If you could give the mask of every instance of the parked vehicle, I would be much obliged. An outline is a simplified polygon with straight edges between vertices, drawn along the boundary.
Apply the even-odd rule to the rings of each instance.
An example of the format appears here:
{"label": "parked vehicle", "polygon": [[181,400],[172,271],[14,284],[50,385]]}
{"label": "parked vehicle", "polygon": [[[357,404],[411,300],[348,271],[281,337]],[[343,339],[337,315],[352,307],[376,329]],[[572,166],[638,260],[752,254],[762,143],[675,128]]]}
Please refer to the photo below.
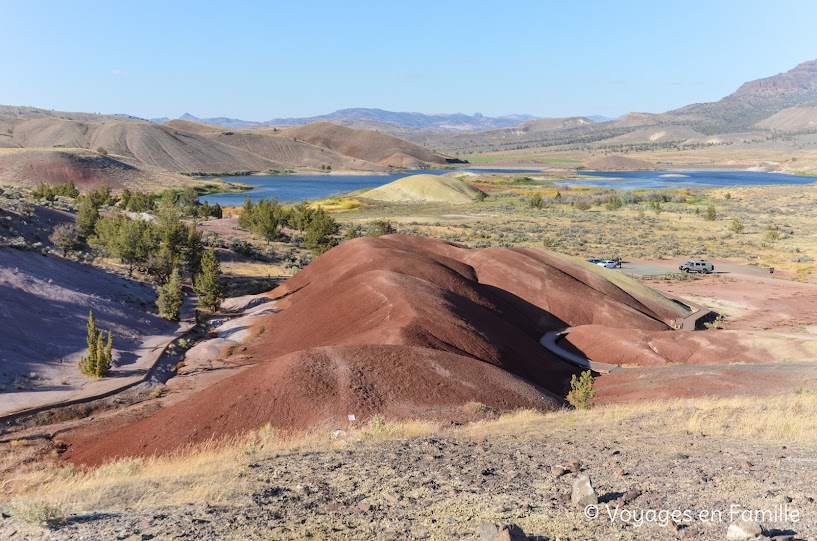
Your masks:
{"label": "parked vehicle", "polygon": [[689,273],[691,272],[702,273],[708,274],[714,272],[714,265],[711,263],[704,260],[691,260],[686,262],[679,266],[679,270]]}
{"label": "parked vehicle", "polygon": [[604,260],[596,258],[591,258],[586,260],[588,263],[595,264],[601,263]]}
{"label": "parked vehicle", "polygon": [[614,260],[604,260],[597,263],[595,264],[606,268],[617,268],[618,266],[618,262]]}

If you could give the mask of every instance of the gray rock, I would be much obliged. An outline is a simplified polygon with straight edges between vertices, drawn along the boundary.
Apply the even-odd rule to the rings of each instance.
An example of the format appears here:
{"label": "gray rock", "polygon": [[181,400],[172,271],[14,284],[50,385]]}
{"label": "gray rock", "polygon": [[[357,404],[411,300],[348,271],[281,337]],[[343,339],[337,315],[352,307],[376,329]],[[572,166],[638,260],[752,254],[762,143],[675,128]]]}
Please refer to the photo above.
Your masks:
{"label": "gray rock", "polygon": [[760,540],[765,536],[765,532],[762,526],[755,522],[740,520],[729,525],[727,530],[726,539],[729,541],[743,541]]}
{"label": "gray rock", "polygon": [[482,523],[479,530],[480,534],[480,541],[495,541],[497,536],[499,532],[499,528],[497,525],[490,523]]}
{"label": "gray rock", "polygon": [[598,496],[591,484],[591,481],[588,475],[580,475],[574,480],[571,501],[573,504],[581,507],[598,504]]}

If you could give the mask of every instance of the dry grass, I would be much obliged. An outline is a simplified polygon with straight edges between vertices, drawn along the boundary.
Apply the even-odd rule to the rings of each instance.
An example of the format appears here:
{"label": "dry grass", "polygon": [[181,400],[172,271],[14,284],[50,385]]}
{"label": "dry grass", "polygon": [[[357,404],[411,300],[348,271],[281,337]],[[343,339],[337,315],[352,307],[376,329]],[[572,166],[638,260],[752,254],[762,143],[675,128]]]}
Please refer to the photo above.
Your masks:
{"label": "dry grass", "polygon": [[248,497],[252,489],[245,470],[250,464],[271,456],[360,445],[376,445],[378,441],[432,436],[482,440],[512,434],[522,437],[548,439],[548,431],[567,426],[592,431],[615,425],[624,438],[628,432],[666,434],[668,439],[690,433],[703,433],[711,437],[748,441],[762,440],[771,444],[817,445],[817,423],[812,412],[817,411],[817,393],[801,391],[779,397],[758,399],[752,397],[718,398],[697,400],[655,401],[602,406],[586,411],[563,410],[551,413],[523,410],[494,417],[459,428],[451,428],[425,421],[390,421],[378,416],[356,428],[330,434],[317,431],[304,434],[283,434],[270,427],[221,443],[212,443],[196,449],[187,449],[169,457],[123,460],[89,471],[77,471],[70,467],[41,466],[7,480],[3,487],[8,499],[0,503],[10,505],[12,501],[38,502],[38,508],[58,508],[71,512],[145,508],[205,501],[212,503],[236,503]]}
{"label": "dry grass", "polygon": [[760,398],[741,396],[728,398],[686,399],[637,402],[600,406],[590,410],[565,410],[544,414],[533,411],[523,411],[501,416],[497,419],[472,424],[461,431],[481,438],[483,434],[522,433],[534,431],[543,436],[547,426],[573,425],[584,426],[590,429],[595,426],[621,426],[623,430],[648,431],[652,433],[681,434],[689,432],[700,433],[715,437],[756,440],[760,438],[769,443],[817,445],[817,420],[814,413],[817,409],[817,392],[811,390],[773,397]]}
{"label": "dry grass", "polygon": [[221,265],[222,272],[226,275],[230,276],[251,277],[261,277],[270,276],[275,277],[289,275],[291,271],[280,264],[255,262],[249,261],[223,261]]}
{"label": "dry grass", "polygon": [[[632,192],[582,186],[557,186],[547,181],[515,185],[494,178],[473,183],[490,194],[486,201],[458,206],[456,215],[449,208],[429,203],[375,204],[338,214],[338,220],[362,224],[387,215],[400,232],[444,239],[474,247],[546,247],[553,251],[583,257],[659,259],[684,258],[728,259],[789,272],[802,281],[811,280],[817,271],[817,232],[810,209],[817,203],[817,192],[811,186],[780,186],[709,188],[682,190],[645,190]],[[650,201],[630,202],[628,196],[655,197],[660,195],[672,200],[654,208]],[[622,208],[608,209],[604,203],[611,195],[623,198]],[[528,199],[535,193],[545,198],[544,208],[532,208]],[[716,221],[705,221],[703,217],[709,205],[716,209]],[[729,229],[736,218],[745,224],[740,234]],[[570,204],[583,202],[590,206],[585,210]],[[768,235],[773,229],[777,234],[774,239]],[[562,198],[555,199],[558,190]]]}

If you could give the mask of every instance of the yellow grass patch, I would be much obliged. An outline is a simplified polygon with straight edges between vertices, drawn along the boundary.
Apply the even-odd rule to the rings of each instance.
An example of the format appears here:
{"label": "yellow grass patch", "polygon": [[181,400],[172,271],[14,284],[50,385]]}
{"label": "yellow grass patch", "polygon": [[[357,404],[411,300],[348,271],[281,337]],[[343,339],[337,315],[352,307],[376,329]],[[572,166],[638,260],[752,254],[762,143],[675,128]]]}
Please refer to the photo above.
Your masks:
{"label": "yellow grass patch", "polygon": [[220,443],[213,443],[160,458],[123,460],[89,471],[76,471],[69,467],[45,466],[12,477],[4,483],[5,503],[17,498],[62,507],[69,512],[130,508],[145,508],[194,502],[227,503],[248,497],[252,488],[244,471],[248,464],[274,455],[297,453],[306,450],[326,450],[358,445],[374,445],[377,441],[431,436],[476,439],[514,435],[546,440],[551,437],[547,431],[567,426],[592,431],[604,426],[619,426],[626,437],[626,432],[677,435],[692,432],[739,441],[762,440],[771,444],[817,445],[817,425],[813,412],[817,410],[817,392],[801,391],[777,397],[759,399],[746,397],[654,401],[600,406],[588,411],[562,410],[550,414],[525,409],[457,428],[425,421],[392,421],[376,416],[360,426],[341,433],[332,434],[316,431],[304,434],[283,434],[269,427]]}

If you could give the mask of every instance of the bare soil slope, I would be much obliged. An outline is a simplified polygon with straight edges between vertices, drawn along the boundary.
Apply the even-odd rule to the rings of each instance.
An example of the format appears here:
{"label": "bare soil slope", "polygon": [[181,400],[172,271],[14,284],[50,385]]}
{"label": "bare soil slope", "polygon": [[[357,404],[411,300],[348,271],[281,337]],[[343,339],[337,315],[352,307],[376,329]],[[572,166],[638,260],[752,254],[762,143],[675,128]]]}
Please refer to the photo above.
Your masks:
{"label": "bare soil slope", "polygon": [[284,130],[280,133],[288,137],[333,150],[341,154],[387,166],[396,166],[400,167],[451,163],[452,159],[445,157],[419,145],[389,135],[374,131],[351,128],[327,122],[318,122]]}
{"label": "bare soil slope", "polygon": [[72,181],[80,189],[93,189],[104,184],[116,189],[126,187],[133,189],[146,189],[152,187],[162,187],[184,185],[189,179],[150,168],[137,167],[93,151],[81,149],[32,149],[9,148],[0,150],[0,183],[21,186],[35,186],[41,182],[56,184]]}
{"label": "bare soil slope", "polygon": [[135,160],[139,163],[173,172],[213,172],[254,171],[281,167],[281,164],[240,149],[208,140],[200,135],[166,126],[142,122],[125,122],[89,123],[51,118],[24,121],[14,126],[11,141],[25,148],[50,148],[57,147],[94,149],[103,148],[111,155]]}
{"label": "bare soil slope", "polygon": [[634,329],[613,329],[596,325],[576,327],[566,338],[569,343],[588,357],[595,361],[626,366],[650,366],[674,363],[704,365],[738,363],[772,363],[795,359],[810,359],[817,356],[817,341],[810,337],[789,337],[760,332],[733,331],[693,332],[681,332],[665,331],[653,332]]}
{"label": "bare soil slope", "polygon": [[[0,248],[0,332],[2,368],[0,376],[0,392],[78,388],[88,380],[80,375],[76,367],[80,357],[86,350],[86,326],[89,310],[94,310],[98,328],[112,331],[114,336],[115,361],[127,373],[127,365],[133,361],[142,336],[156,334],[170,326],[166,321],[145,312],[155,301],[155,292],[151,287],[134,283],[96,268],[53,256],[7,248]],[[59,220],[59,216],[52,212],[52,219]]]}
{"label": "bare soil slope", "polygon": [[277,162],[305,167],[313,167],[330,166],[335,170],[355,169],[357,170],[386,171],[387,167],[343,155],[330,149],[282,136],[271,130],[255,130],[223,131],[205,134],[207,138],[213,141],[245,150]]}
{"label": "bare soil slope", "polygon": [[546,330],[579,324],[597,324],[659,330],[668,328],[659,312],[672,312],[672,304],[657,302],[633,281],[633,294],[580,265],[538,250],[512,249],[469,250],[441,241],[395,235],[386,237],[356,239],[331,250],[271,293],[278,311],[258,316],[243,347],[233,351],[229,360],[253,366],[143,421],[102,436],[89,428],[66,436],[72,447],[65,456],[74,463],[98,464],[116,457],[165,453],[184,445],[236,434],[271,423],[275,427],[303,429],[318,424],[324,427],[345,426],[347,414],[457,418],[467,402],[477,401],[501,410],[519,407],[557,408],[575,368],[553,357],[537,341]]}
{"label": "bare soil slope", "polygon": [[605,145],[624,144],[653,143],[665,143],[673,141],[682,142],[694,138],[703,137],[703,135],[686,126],[651,126],[637,129],[628,133],[608,139],[602,140],[599,144]]}
{"label": "bare soil slope", "polygon": [[784,109],[765,119],[757,123],[755,126],[766,129],[770,129],[782,131],[793,131],[811,129],[817,128],[817,107],[792,107]]}
{"label": "bare soil slope", "polygon": [[224,127],[188,120],[176,119],[164,123],[164,125],[172,128],[189,132],[201,135],[217,132],[221,132],[226,131]]}

